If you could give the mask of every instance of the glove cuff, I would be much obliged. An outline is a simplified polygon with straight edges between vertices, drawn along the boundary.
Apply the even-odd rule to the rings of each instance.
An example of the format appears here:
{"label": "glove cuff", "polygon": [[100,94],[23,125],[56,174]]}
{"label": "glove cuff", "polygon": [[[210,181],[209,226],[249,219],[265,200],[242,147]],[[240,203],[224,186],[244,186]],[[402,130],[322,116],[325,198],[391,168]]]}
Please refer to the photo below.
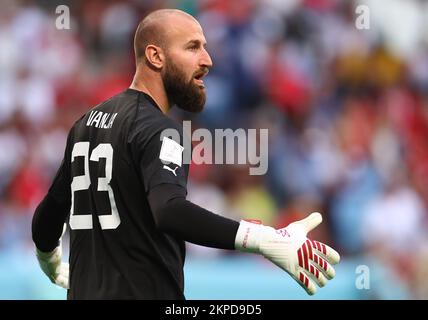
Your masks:
{"label": "glove cuff", "polygon": [[54,256],[60,254],[61,254],[61,247],[57,246],[53,251],[47,252],[43,252],[36,248],[36,255],[39,259],[44,260],[48,260]]}
{"label": "glove cuff", "polygon": [[262,236],[264,229],[269,228],[263,225],[262,225],[260,221],[250,220],[251,222],[245,220],[241,220],[236,236],[235,241],[235,249],[241,251],[245,252],[260,253],[260,244]]}

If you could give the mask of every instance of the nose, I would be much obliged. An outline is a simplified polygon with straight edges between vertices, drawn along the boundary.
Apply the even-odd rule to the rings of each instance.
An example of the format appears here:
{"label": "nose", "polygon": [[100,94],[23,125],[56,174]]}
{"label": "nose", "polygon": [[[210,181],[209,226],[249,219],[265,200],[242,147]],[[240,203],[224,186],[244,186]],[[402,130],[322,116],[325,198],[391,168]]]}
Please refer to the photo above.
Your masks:
{"label": "nose", "polygon": [[207,50],[204,48],[202,51],[202,55],[200,61],[200,66],[202,67],[211,68],[213,64],[212,61],[212,60]]}

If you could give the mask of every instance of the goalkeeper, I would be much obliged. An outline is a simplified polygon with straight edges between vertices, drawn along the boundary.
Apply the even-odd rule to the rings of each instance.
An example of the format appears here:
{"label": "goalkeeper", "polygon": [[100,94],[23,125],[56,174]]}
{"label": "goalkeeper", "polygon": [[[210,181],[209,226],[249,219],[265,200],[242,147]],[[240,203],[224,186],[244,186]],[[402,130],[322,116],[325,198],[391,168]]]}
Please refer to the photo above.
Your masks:
{"label": "goalkeeper", "polygon": [[[130,88],[96,106],[78,120],[69,132],[63,161],[47,194],[37,208],[32,221],[32,234],[40,267],[53,283],[68,289],[67,299],[184,299],[184,277],[185,241],[205,246],[260,254],[285,271],[311,295],[336,275],[332,265],[339,261],[339,254],[327,245],[307,238],[307,234],[323,220],[319,213],[313,213],[306,218],[279,230],[257,223],[245,221],[237,222],[212,213],[186,200],[189,165],[182,162],[184,148],[182,127],[166,116],[173,105],[187,111],[198,112],[203,109],[206,97],[203,79],[212,65],[201,26],[193,17],[179,10],[158,10],[148,15],[138,26],[134,40],[136,72]],[[69,264],[62,261],[61,237],[64,223],[70,225],[70,251]],[[161,136],[167,128],[179,132],[179,140]]]}

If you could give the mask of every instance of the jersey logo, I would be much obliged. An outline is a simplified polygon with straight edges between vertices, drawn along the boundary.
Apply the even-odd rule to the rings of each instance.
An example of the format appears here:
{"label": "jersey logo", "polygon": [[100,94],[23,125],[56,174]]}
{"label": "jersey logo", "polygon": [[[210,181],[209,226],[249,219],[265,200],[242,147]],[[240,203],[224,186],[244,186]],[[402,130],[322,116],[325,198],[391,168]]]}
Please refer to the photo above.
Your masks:
{"label": "jersey logo", "polygon": [[177,175],[175,171],[180,167],[178,166],[174,169],[172,169],[169,167],[165,165],[164,164],[163,169],[165,169],[172,172],[176,177]]}
{"label": "jersey logo", "polygon": [[173,163],[180,167],[181,167],[182,163],[182,155],[184,148],[178,143],[171,139],[167,137],[163,137],[162,145],[161,148],[159,158],[165,164]]}

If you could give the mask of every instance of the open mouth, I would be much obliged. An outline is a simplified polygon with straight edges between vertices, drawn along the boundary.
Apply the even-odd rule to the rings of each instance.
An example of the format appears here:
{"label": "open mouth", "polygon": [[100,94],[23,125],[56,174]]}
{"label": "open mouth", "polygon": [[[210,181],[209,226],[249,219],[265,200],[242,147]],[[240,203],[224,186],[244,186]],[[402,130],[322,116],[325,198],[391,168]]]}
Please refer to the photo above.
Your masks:
{"label": "open mouth", "polygon": [[196,83],[199,87],[205,88],[203,87],[205,87],[204,83],[202,79],[198,79],[196,78],[194,79]]}
{"label": "open mouth", "polygon": [[199,85],[198,86],[202,87],[202,88],[206,87],[204,85],[203,78],[206,76],[207,72],[198,72],[194,77],[195,82]]}

